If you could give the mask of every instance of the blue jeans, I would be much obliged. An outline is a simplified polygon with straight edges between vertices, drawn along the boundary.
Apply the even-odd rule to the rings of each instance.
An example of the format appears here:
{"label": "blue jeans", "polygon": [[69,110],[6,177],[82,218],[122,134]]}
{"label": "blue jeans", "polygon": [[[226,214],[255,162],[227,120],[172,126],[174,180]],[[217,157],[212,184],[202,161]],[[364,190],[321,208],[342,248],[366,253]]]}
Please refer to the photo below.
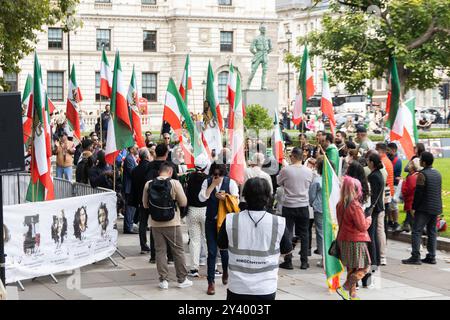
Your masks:
{"label": "blue jeans", "polygon": [[129,232],[133,231],[133,221],[136,209],[135,207],[129,205],[130,196],[131,195],[127,194],[125,196],[125,209],[124,220],[123,231],[125,232]]}
{"label": "blue jeans", "polygon": [[72,173],[73,171],[72,166],[67,167],[63,167],[57,166],[56,169],[56,175],[58,178],[62,178],[67,180],[72,181]]}
{"label": "blue jeans", "polygon": [[417,260],[421,259],[420,252],[420,248],[422,235],[425,225],[427,232],[427,250],[428,252],[427,257],[433,259],[434,259],[436,255],[437,239],[437,226],[436,228],[437,220],[437,215],[433,215],[422,212],[415,212],[412,233],[412,257]]}
{"label": "blue jeans", "polygon": [[[217,242],[217,220],[209,220],[207,219],[205,223],[205,232],[207,244],[208,253],[207,260],[207,277],[208,283],[215,283],[215,274],[217,253],[218,249]],[[222,263],[223,273],[228,271],[228,250],[220,250],[219,249]]]}
{"label": "blue jeans", "polygon": [[317,249],[319,250],[319,254],[322,255],[323,255],[323,213],[315,211],[314,214],[314,221],[316,233],[316,237]]}

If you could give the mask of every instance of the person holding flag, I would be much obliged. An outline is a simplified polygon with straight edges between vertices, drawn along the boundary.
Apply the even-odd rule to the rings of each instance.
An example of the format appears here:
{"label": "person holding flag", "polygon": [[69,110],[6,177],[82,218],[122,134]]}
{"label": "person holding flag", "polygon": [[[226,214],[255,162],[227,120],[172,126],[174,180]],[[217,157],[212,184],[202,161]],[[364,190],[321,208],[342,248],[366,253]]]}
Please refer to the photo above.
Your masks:
{"label": "person holding flag", "polygon": [[24,144],[28,145],[30,143],[30,139],[32,135],[33,117],[32,110],[33,112],[33,96],[32,92],[33,88],[33,80],[32,75],[28,74],[25,86],[22,97],[22,113],[23,135],[23,140]]}
{"label": "person holding flag", "polygon": [[313,74],[309,58],[308,48],[305,44],[304,53],[302,59],[301,67],[299,77],[299,84],[300,92],[296,96],[292,120],[295,125],[299,125],[302,120],[304,114],[305,116],[308,101],[314,93],[315,89],[314,85]]}
{"label": "person holding flag", "polygon": [[361,183],[356,179],[349,176],[344,176],[341,191],[341,198],[337,205],[336,210],[337,218],[339,226],[339,231],[337,236],[337,240],[339,251],[339,258],[343,265],[347,267],[347,276],[345,284],[337,289],[337,293],[345,300],[360,300],[356,296],[356,285],[366,274],[369,270],[371,263],[367,243],[371,241],[367,230],[370,227],[372,220],[371,216],[365,216],[361,203],[362,195]]}
{"label": "person holding flag", "polygon": [[142,133],[141,125],[141,121],[138,107],[139,99],[137,88],[137,84],[134,65],[133,66],[132,75],[127,96],[127,99],[129,107],[130,116],[130,120],[132,124],[134,138],[138,147],[138,148],[142,148],[146,146]]}

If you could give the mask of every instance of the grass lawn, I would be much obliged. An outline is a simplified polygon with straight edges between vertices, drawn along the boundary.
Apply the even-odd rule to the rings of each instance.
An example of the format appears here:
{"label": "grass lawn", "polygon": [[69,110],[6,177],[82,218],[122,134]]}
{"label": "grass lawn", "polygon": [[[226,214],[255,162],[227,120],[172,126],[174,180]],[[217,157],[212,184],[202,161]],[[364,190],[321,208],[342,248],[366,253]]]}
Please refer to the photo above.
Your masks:
{"label": "grass lawn", "polygon": [[[435,168],[441,173],[442,177],[442,188],[443,210],[444,216],[448,225],[450,222],[450,158],[446,158],[442,159],[435,159],[433,166]],[[399,223],[403,222],[405,218],[405,212],[402,210],[399,214]],[[450,228],[447,228],[447,232],[440,233],[440,236],[447,237],[445,238],[450,238]],[[407,162],[408,161],[403,161],[403,169]],[[399,209],[402,209],[403,204],[400,204]],[[406,177],[406,173],[404,172],[402,177]]]}

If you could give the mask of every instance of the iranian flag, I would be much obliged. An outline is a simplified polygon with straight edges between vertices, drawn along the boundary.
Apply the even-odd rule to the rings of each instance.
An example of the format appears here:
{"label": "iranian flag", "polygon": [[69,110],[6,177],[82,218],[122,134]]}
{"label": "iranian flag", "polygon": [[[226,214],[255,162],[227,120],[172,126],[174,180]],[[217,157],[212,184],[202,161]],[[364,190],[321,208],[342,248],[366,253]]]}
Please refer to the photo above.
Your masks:
{"label": "iranian flag", "polygon": [[279,163],[281,164],[284,158],[284,143],[280,126],[277,112],[275,112],[274,131],[272,135],[272,150],[273,154]]}
{"label": "iranian flag", "polygon": [[221,113],[216,84],[214,80],[214,76],[212,68],[210,61],[208,65],[208,70],[206,86],[206,100],[208,104],[209,109],[208,113],[209,117],[204,117],[205,129],[202,134],[203,134],[203,140],[205,147],[208,151],[209,156],[214,148],[217,155],[222,149],[222,137],[221,133],[223,130],[223,121]]}
{"label": "iranian flag", "polygon": [[128,91],[127,99],[129,108],[130,116],[131,121],[134,134],[134,138],[139,148],[142,148],[146,146],[142,133],[141,125],[141,121],[138,106],[139,102],[139,98],[137,88],[137,83],[135,73],[135,69],[133,65],[132,75]]}
{"label": "iranian flag", "polygon": [[37,54],[35,53],[33,84],[33,106],[32,110],[33,118],[32,136],[33,140],[31,152],[32,156],[31,161],[31,177],[27,192],[26,199],[33,202],[37,201],[54,200],[54,190],[53,181],[51,175],[51,144],[49,108],[48,99],[43,85],[41,67],[38,60]]}
{"label": "iranian flag", "polygon": [[236,88],[237,79],[235,71],[232,63],[230,63],[228,78],[227,85],[227,98],[229,106],[228,119],[229,138],[230,144],[232,140],[232,132],[234,125],[233,123],[234,119],[234,108],[235,104]]}
{"label": "iranian flag", "polygon": [[315,90],[312,71],[308,52],[306,44],[302,58],[301,68],[299,76],[299,85],[300,91],[296,98],[296,102],[294,107],[293,118],[293,123],[297,125],[301,123],[301,116],[306,113],[307,103],[308,99],[313,95]]}
{"label": "iranian flag", "polygon": [[23,92],[21,104],[22,104],[22,112],[23,134],[23,140],[24,144],[28,144],[32,134],[33,114],[33,80],[32,75],[28,74],[24,90]]}
{"label": "iranian flag", "polygon": [[[201,135],[199,135],[192,120],[184,102],[184,101],[176,87],[174,80],[170,77],[166,93],[163,115],[163,120],[168,122],[178,136],[180,146],[183,151],[185,162],[188,168],[194,168],[194,157],[203,151],[203,145],[201,139]],[[194,153],[191,152],[189,145],[185,144],[186,140],[183,135],[183,129],[182,127],[183,121],[186,126]]]}
{"label": "iranian flag", "polygon": [[100,95],[106,97],[111,98],[112,93],[113,79],[113,75],[108,61],[106,55],[104,48],[102,51],[102,56],[100,70]]}
{"label": "iranian flag", "polygon": [[322,93],[321,104],[321,110],[324,115],[329,119],[330,124],[330,128],[333,135],[335,134],[335,130],[336,122],[334,115],[331,92],[327,76],[325,71],[323,71]]}
{"label": "iranian flag", "polygon": [[239,75],[237,73],[236,80],[236,87],[234,103],[233,110],[233,126],[231,139],[231,157],[230,178],[234,179],[238,184],[242,185],[244,181],[245,158],[244,149],[244,137],[243,108],[241,88],[241,80]]}
{"label": "iranian flag", "polygon": [[414,111],[415,107],[415,99],[406,101],[408,103],[401,103],[401,91],[399,77],[395,57],[390,57],[390,87],[387,106],[388,118],[386,122],[386,126],[391,129],[390,134],[390,141],[399,141],[405,154],[408,159],[410,159],[415,155],[414,148],[415,138],[418,136],[417,131],[417,127],[415,121]]}
{"label": "iranian flag", "polygon": [[130,115],[129,116],[127,97],[127,91],[122,79],[122,71],[119,52],[117,50],[115,58],[112,93],[110,105],[111,109],[111,116],[108,125],[107,138],[105,151],[106,157],[106,161],[110,164],[114,164],[116,158],[120,151],[134,145],[133,132],[131,128]]}
{"label": "iranian flag", "polygon": [[338,228],[338,224],[336,214],[336,206],[339,201],[340,193],[339,179],[332,167],[327,157],[324,158],[322,177],[322,188],[323,224],[323,259],[327,282],[329,289],[334,290],[340,287],[340,275],[343,271],[343,267],[339,259],[328,254],[329,249],[332,243],[336,238],[336,229]]}
{"label": "iranian flag", "polygon": [[71,72],[68,90],[68,94],[66,108],[66,112],[67,122],[71,131],[73,130],[74,138],[81,142],[80,117],[79,119],[80,105],[81,100],[82,102],[82,97],[80,89],[77,84],[76,79],[75,69],[75,65],[73,63]]}
{"label": "iranian flag", "polygon": [[191,90],[192,88],[191,69],[190,64],[189,53],[186,58],[184,70],[181,82],[179,88],[179,92],[186,106],[188,105],[188,90]]}

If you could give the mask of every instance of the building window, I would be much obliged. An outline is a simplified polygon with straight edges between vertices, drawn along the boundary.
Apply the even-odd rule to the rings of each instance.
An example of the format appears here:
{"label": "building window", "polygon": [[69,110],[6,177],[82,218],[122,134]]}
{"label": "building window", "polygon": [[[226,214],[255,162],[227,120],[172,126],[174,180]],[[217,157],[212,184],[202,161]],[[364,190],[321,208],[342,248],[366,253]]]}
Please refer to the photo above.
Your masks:
{"label": "building window", "polygon": [[95,0],[95,3],[111,3],[111,0]]}
{"label": "building window", "polygon": [[156,5],[156,0],[143,0],[140,2],[144,5]]}
{"label": "building window", "polygon": [[155,31],[144,31],[143,38],[143,45],[144,51],[151,52],[156,52],[156,48],[157,48],[156,44],[156,40],[157,32]]}
{"label": "building window", "polygon": [[220,51],[223,52],[233,52],[233,32],[223,31],[221,31],[220,34]]}
{"label": "building window", "polygon": [[63,94],[64,82],[63,80],[64,76],[64,72],[58,71],[48,71],[47,74],[47,85],[48,95],[51,100],[56,101],[63,101]]}
{"label": "building window", "polygon": [[157,74],[155,73],[143,73],[142,76],[142,97],[146,98],[148,101],[152,102],[156,102],[157,100]]}
{"label": "building window", "polygon": [[227,104],[227,85],[229,72],[227,71],[223,71],[219,73],[218,78],[218,93],[219,103],[222,104]]}
{"label": "building window", "polygon": [[218,0],[219,5],[227,6],[231,6],[232,4],[232,0]]}
{"label": "building window", "polygon": [[100,51],[102,50],[103,46],[106,51],[110,51],[111,49],[110,39],[111,35],[111,30],[109,29],[97,29],[96,32],[96,40],[97,50]]}
{"label": "building window", "polygon": [[48,49],[62,49],[63,47],[63,32],[61,28],[49,28],[48,31]]}
{"label": "building window", "polygon": [[8,86],[8,91],[13,92],[14,92],[18,91],[18,78],[16,73],[5,73],[4,76],[4,80],[5,82]]}

